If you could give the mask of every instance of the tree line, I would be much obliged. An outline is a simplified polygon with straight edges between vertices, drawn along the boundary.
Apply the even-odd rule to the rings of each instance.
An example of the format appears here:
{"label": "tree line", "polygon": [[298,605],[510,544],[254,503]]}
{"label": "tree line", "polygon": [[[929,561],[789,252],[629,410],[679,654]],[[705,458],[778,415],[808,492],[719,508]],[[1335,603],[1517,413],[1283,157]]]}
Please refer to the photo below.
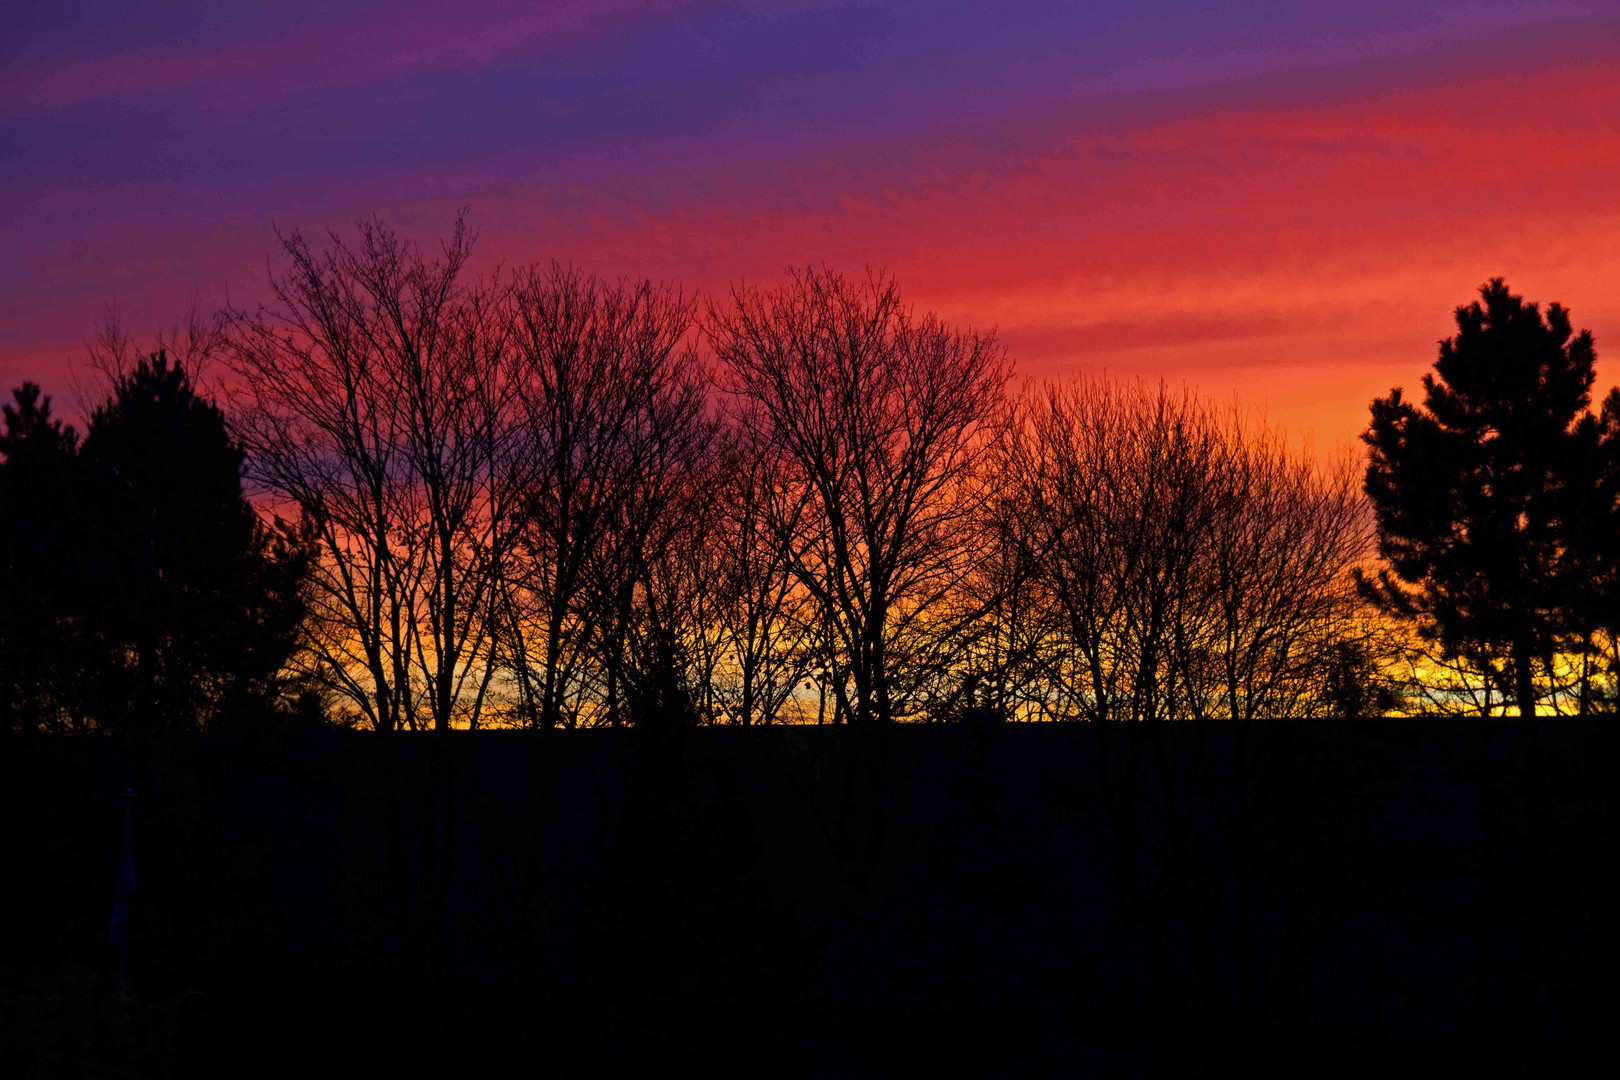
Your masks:
{"label": "tree line", "polygon": [[1373,404],[1368,463],[1315,461],[1254,415],[1163,386],[1092,379],[1019,386],[995,333],[953,327],[906,304],[893,278],[809,268],[707,300],[652,281],[607,281],[555,263],[474,275],[472,234],[461,220],[438,252],[425,252],[374,221],[319,245],[286,235],[265,305],[228,310],[162,351],[103,350],[112,388],[80,439],[32,383],[15,390],[0,443],[0,688],[7,730],[182,729],[323,718],[382,731],[514,726],[807,722],[866,725],[913,720],[1245,720],[1360,715],[1396,709],[1605,708],[1613,701],[1620,397],[1589,410],[1595,349],[1555,304],[1545,315],[1493,281],[1459,319],[1417,406],[1396,391]]}

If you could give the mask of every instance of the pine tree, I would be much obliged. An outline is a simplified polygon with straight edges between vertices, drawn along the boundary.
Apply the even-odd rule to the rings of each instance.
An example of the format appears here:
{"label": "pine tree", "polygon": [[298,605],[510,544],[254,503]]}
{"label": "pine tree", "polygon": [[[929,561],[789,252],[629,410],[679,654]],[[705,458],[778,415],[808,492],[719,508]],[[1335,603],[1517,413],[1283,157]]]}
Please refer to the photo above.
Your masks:
{"label": "pine tree", "polygon": [[[1598,415],[1584,418],[1577,431],[1578,453],[1566,497],[1565,518],[1572,578],[1573,645],[1583,653],[1578,699],[1583,712],[1602,704],[1617,705],[1612,695],[1620,675],[1620,389],[1612,389],[1605,398]],[[1594,680],[1607,666],[1609,699],[1606,703]]]}
{"label": "pine tree", "polygon": [[13,402],[2,407],[4,432],[0,436],[0,731],[70,728],[83,719],[73,702],[74,683],[67,677],[74,645],[68,616],[75,604],[75,507],[77,432],[51,416],[51,400],[36,383],[27,382],[13,391]]}
{"label": "pine tree", "polygon": [[99,713],[104,723],[140,729],[196,727],[227,710],[243,708],[267,691],[289,657],[303,612],[300,587],[308,562],[308,552],[288,528],[268,528],[242,492],[243,452],[232,440],[219,407],[196,393],[187,370],[160,353],[142,361],[116,381],[111,398],[92,415],[81,455],[85,476],[87,534],[85,576],[98,601],[86,620],[100,648]]}
{"label": "pine tree", "polygon": [[1387,610],[1410,621],[1449,658],[1474,658],[1495,682],[1508,686],[1522,716],[1535,715],[1537,663],[1545,669],[1572,628],[1578,582],[1569,544],[1576,520],[1592,495],[1582,480],[1582,427],[1592,423],[1589,407],[1596,353],[1590,332],[1573,333],[1568,313],[1555,303],[1543,314],[1494,278],[1481,288],[1481,300],[1456,310],[1457,334],[1441,342],[1433,373],[1425,375],[1423,404],[1408,402],[1399,388],[1373,402],[1371,425],[1363,437],[1371,452],[1364,485],[1376,511],[1381,552],[1389,568],[1366,584],[1367,592]]}

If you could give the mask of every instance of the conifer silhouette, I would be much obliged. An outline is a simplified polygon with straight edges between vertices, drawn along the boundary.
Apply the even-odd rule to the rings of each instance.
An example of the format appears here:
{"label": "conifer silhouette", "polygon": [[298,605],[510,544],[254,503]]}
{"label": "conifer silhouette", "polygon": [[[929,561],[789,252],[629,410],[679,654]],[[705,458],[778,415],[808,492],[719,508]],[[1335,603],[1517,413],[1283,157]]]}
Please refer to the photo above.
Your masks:
{"label": "conifer silhouette", "polygon": [[71,565],[76,532],[71,494],[75,488],[76,431],[52,416],[51,400],[38,385],[27,381],[13,391],[13,403],[3,406],[3,430],[0,434],[0,731],[23,726],[71,727],[77,711],[69,700],[74,686],[63,677],[64,662],[72,651],[71,635],[62,615],[76,603]]}
{"label": "conifer silhouette", "polygon": [[267,528],[245,496],[241,485],[242,451],[233,441],[220,408],[195,392],[189,372],[161,352],[142,360],[116,381],[111,397],[93,414],[80,456],[85,476],[85,581],[96,602],[85,614],[102,655],[97,709],[104,724],[193,728],[262,690],[282,671],[303,614],[299,589],[308,557],[290,530]]}
{"label": "conifer silhouette", "polygon": [[1510,695],[1523,716],[1535,715],[1537,663],[1544,667],[1571,627],[1571,593],[1578,587],[1568,549],[1575,511],[1589,496],[1579,484],[1581,427],[1591,422],[1589,408],[1596,352],[1590,332],[1574,333],[1567,310],[1551,303],[1544,314],[1496,278],[1481,287],[1481,300],[1456,310],[1457,335],[1442,341],[1433,373],[1424,376],[1422,405],[1406,400],[1400,387],[1373,402],[1371,423],[1363,438],[1371,452],[1364,483],[1377,517],[1380,550],[1389,568],[1363,582],[1367,594],[1385,609],[1410,621],[1449,658],[1471,658]]}

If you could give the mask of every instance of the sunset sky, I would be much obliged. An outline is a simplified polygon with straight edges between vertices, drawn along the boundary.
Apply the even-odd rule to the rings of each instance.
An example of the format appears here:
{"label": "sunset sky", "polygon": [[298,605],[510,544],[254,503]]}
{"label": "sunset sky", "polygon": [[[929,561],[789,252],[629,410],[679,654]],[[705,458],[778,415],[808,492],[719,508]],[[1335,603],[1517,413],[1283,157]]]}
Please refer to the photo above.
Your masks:
{"label": "sunset sky", "polygon": [[1563,302],[1606,350],[1620,348],[1620,5],[1609,3],[1197,3],[1139,0],[1060,4],[864,3],[281,3],[251,15],[217,3],[22,3],[0,39],[0,192],[10,253],[0,270],[0,381],[36,378],[65,402],[87,338],[112,310],[132,331],[149,332],[186,312],[262,296],[275,226],[318,232],[375,212],[423,242],[442,236],[458,206],[469,206],[484,264],[558,258],[601,273],[646,275],[711,292],[738,280],[771,283],[789,263],[893,270],[913,303],[975,327],[997,326],[1024,374],[1106,373],[1183,381],[1215,397],[1239,396],[1326,449],[1351,443],[1373,394],[1418,381],[1457,306],[1491,275],[1536,300]]}

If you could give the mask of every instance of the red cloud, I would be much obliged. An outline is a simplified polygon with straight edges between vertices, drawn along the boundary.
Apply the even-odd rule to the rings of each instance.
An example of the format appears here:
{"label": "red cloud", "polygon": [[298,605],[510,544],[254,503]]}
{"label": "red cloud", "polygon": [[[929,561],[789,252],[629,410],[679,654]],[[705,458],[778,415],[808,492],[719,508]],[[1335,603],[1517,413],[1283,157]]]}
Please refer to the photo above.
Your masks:
{"label": "red cloud", "polygon": [[[471,203],[488,261],[563,258],[606,273],[646,274],[717,292],[739,278],[772,281],[786,264],[820,260],[845,269],[880,265],[898,274],[913,302],[975,326],[997,325],[1026,373],[1107,371],[1189,381],[1217,397],[1237,393],[1289,425],[1314,429],[1319,445],[1345,444],[1361,426],[1369,398],[1395,384],[1414,384],[1450,327],[1450,311],[1489,276],[1504,275],[1517,292],[1566,304],[1603,345],[1620,338],[1620,73],[1610,62],[1552,66],[1504,80],[1498,71],[1454,73],[1421,85],[1340,84],[1329,92],[1285,80],[1215,98],[1163,97],[1156,106],[1052,113],[996,131],[944,132],[906,142],[866,138],[738,150],[693,144],[666,145],[630,168],[612,160],[529,166],[533,180],[392,208],[391,215],[432,235],[455,203]],[[243,230],[202,246],[211,261],[173,268],[190,293],[199,277],[230,265],[240,298],[245,267],[261,282],[267,232]],[[378,189],[467,191],[477,178],[392,177]],[[33,349],[0,349],[0,372],[13,379]]]}

